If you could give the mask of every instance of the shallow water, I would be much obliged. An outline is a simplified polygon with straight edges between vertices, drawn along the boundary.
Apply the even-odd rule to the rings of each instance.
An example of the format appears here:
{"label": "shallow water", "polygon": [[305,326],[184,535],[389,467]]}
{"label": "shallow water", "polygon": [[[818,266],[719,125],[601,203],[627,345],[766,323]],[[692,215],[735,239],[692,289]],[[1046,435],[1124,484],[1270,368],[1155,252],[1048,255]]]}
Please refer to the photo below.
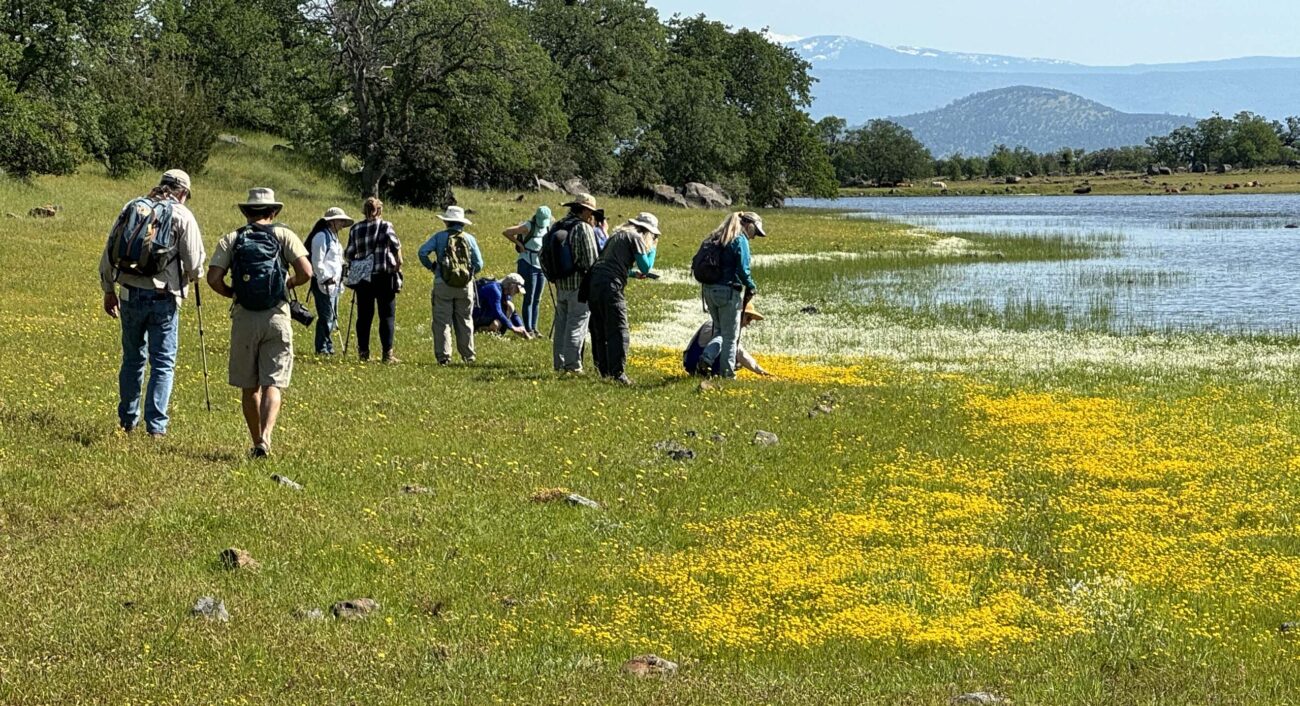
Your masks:
{"label": "shallow water", "polygon": [[797,200],[793,206],[845,209],[867,216],[911,224],[932,232],[1079,236],[1104,242],[1114,256],[1063,262],[942,264],[912,283],[896,274],[864,275],[859,282],[872,295],[907,306],[942,305],[981,307],[998,311],[1057,310],[1065,327],[1100,328],[1118,332],[1178,330],[1295,334],[1300,328],[1300,231],[1285,225],[1300,224],[1300,195],[1162,196],[861,198],[832,201]]}

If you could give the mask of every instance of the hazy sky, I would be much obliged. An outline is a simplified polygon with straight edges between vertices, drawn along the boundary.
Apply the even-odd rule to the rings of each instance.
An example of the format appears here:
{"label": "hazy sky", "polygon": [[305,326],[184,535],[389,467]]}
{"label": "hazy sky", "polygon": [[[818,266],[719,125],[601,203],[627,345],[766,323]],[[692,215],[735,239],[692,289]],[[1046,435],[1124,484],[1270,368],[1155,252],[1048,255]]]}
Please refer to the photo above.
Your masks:
{"label": "hazy sky", "polygon": [[675,13],[704,14],[735,26],[769,27],[774,34],[807,36],[836,33],[887,45],[915,45],[947,50],[1063,59],[1098,65],[1170,62],[1261,55],[1300,57],[1300,0],[997,0],[990,2],[971,0],[647,0],[666,18]]}

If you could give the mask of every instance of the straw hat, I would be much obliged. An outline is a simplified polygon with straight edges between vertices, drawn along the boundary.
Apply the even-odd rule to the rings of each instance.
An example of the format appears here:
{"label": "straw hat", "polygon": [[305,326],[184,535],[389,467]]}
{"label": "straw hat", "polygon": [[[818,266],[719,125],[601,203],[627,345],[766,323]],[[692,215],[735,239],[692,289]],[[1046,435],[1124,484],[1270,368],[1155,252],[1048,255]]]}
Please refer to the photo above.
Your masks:
{"label": "straw hat", "polygon": [[746,303],[742,311],[742,315],[749,316],[752,321],[762,321],[765,317],[756,310],[751,299],[751,302]]}
{"label": "straw hat", "polygon": [[766,237],[767,234],[764,229],[762,216],[754,212],[744,212],[740,214],[743,221],[754,224],[756,231],[756,235],[762,237]]}
{"label": "straw hat", "polygon": [[561,205],[565,207],[580,207],[593,212],[598,210],[596,199],[590,194],[583,193],[575,196],[573,200],[567,203]]}
{"label": "straw hat", "polygon": [[456,223],[468,226],[474,224],[466,218],[464,208],[457,206],[449,206],[444,214],[437,216],[446,223]]}
{"label": "straw hat", "polygon": [[322,220],[329,221],[342,221],[345,228],[352,225],[357,221],[347,215],[343,209],[338,207],[332,207],[327,210],[322,217]]}
{"label": "straw hat", "polygon": [[192,193],[190,176],[184,171],[179,169],[173,169],[164,172],[160,179],[160,185],[165,186],[175,186],[183,189],[188,192]]}
{"label": "straw hat", "polygon": [[628,223],[642,228],[657,236],[662,235],[658,226],[659,223],[657,218],[654,214],[647,212],[643,212],[634,218],[629,219]]}
{"label": "straw hat", "polygon": [[275,192],[272,189],[263,187],[257,187],[249,189],[248,196],[246,201],[237,205],[241,207],[268,207],[283,208],[284,204],[276,200]]}
{"label": "straw hat", "polygon": [[501,279],[501,284],[504,286],[510,284],[514,286],[519,294],[526,294],[523,277],[517,273],[510,273]]}

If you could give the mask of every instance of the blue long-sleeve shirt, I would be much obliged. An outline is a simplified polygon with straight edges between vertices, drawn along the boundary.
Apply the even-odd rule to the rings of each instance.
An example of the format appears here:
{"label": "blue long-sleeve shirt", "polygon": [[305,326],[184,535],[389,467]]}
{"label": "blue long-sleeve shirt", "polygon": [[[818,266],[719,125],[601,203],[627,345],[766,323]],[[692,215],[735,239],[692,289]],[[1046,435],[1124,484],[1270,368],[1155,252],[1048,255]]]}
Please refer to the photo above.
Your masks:
{"label": "blue long-sleeve shirt", "polygon": [[[751,271],[751,256],[749,239],[743,235],[738,235],[731,245],[732,257],[729,262],[724,262],[724,282],[753,291],[757,291],[757,286],[753,279]],[[730,272],[726,271],[727,266],[734,262],[734,267]]]}
{"label": "blue long-sleeve shirt", "polygon": [[[435,282],[442,281],[436,261],[443,257],[450,236],[455,230],[448,229],[439,232],[430,237],[418,250],[418,257],[422,265],[434,273]],[[483,258],[476,239],[472,234],[464,233],[470,248],[470,256],[471,276],[476,276],[483,268]]]}
{"label": "blue long-sleeve shirt", "polygon": [[486,279],[478,281],[474,306],[472,314],[476,328],[488,325],[493,321],[500,322],[503,331],[510,329],[522,327],[522,323],[517,314],[512,317],[507,314],[504,308],[505,299],[501,285],[499,281]]}

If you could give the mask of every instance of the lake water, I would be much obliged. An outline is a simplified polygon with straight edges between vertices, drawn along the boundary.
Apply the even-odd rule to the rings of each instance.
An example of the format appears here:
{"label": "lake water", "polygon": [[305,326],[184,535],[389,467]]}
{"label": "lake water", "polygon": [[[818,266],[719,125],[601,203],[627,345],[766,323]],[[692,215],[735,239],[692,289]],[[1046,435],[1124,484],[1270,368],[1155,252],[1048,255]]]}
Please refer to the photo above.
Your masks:
{"label": "lake water", "polygon": [[934,304],[987,305],[995,310],[1031,306],[1058,309],[1069,327],[1084,326],[1119,331],[1181,330],[1293,334],[1300,331],[1300,229],[1286,229],[1287,224],[1300,224],[1300,195],[1215,196],[955,197],[860,198],[831,201],[798,200],[792,206],[832,208],[913,225],[934,233],[1080,236],[1105,243],[1109,256],[1065,262],[943,264],[927,270],[923,290],[901,284],[906,277],[893,274],[866,277],[861,282],[872,294],[906,305]]}

